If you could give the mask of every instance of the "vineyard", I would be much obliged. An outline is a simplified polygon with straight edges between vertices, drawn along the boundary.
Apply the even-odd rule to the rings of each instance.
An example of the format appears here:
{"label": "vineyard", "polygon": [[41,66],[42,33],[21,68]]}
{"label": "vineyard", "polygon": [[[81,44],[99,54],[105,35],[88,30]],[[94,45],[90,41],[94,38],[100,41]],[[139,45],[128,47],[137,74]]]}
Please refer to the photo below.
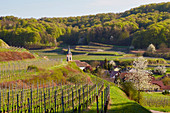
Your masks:
{"label": "vineyard", "polygon": [[92,103],[96,101],[97,103],[96,110],[98,110],[99,112],[98,100],[98,96],[100,96],[102,101],[100,101],[101,108],[100,111],[102,112],[106,111],[109,98],[110,91],[109,86],[105,88],[103,83],[95,84],[92,85],[88,84],[80,85],[82,84],[68,85],[67,85],[51,81],[47,83],[38,83],[38,81],[36,85],[30,84],[29,86],[31,87],[25,89],[24,85],[22,88],[17,87],[17,85],[16,85],[1,87],[0,96],[0,112],[7,113],[5,112],[10,112],[15,113],[13,112],[21,113],[19,112],[32,113],[46,113],[50,112],[50,113],[79,112],[79,113],[85,111],[88,107]]}
{"label": "vineyard", "polygon": [[62,58],[60,59],[48,59],[41,58],[37,59],[32,59],[28,60],[16,61],[4,62],[0,63],[0,80],[9,79],[7,80],[17,78],[23,76],[21,77],[25,77],[29,75],[28,66],[32,66],[40,68],[46,68],[51,67],[64,63]]}
{"label": "vineyard", "polygon": [[6,47],[0,47],[0,51],[11,51],[22,52],[26,52],[24,51],[29,52],[28,50],[22,47],[19,47],[10,46]]}
{"label": "vineyard", "polygon": [[152,107],[150,106],[155,107],[166,107],[170,106],[170,98],[166,97],[168,98],[158,97],[160,98],[156,97],[144,97],[142,102],[144,106],[148,106]]}
{"label": "vineyard", "polygon": [[170,107],[170,97],[169,96],[165,96],[160,94],[161,95],[156,94],[152,93],[154,94],[144,94],[144,95],[141,102],[143,106],[148,107],[146,108],[151,108],[157,110],[165,111],[166,112],[170,110],[169,105]]}

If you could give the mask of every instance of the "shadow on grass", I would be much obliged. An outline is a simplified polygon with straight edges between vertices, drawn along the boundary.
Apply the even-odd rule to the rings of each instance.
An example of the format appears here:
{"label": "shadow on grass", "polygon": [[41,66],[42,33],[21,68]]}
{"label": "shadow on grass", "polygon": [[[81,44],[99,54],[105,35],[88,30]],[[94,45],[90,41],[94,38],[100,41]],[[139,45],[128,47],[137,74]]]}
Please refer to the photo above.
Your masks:
{"label": "shadow on grass", "polygon": [[128,103],[114,104],[110,104],[109,108],[110,108],[108,111],[108,113],[152,113],[150,111],[145,108],[134,102],[126,102]]}

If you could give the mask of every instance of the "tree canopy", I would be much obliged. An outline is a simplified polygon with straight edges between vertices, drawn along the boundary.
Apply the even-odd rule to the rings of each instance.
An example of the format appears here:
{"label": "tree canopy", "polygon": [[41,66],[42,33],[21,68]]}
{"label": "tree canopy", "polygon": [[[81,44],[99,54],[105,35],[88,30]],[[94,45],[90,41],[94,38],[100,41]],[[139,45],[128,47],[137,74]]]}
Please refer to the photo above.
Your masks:
{"label": "tree canopy", "polygon": [[123,13],[113,14],[115,13],[106,13],[93,15],[79,16],[75,17],[53,18],[43,18],[37,19],[31,18],[27,19],[23,19],[12,16],[0,17],[0,38],[2,39],[10,45],[15,46],[25,46],[33,44],[37,45],[41,45],[50,46],[55,44],[60,41],[66,44],[72,45],[77,44],[87,44],[92,41],[95,42],[100,42],[108,44],[124,45],[128,45],[128,46],[132,45],[136,48],[147,48],[150,43],[154,44],[158,48],[161,43],[165,43],[169,48],[170,46],[170,2],[165,3],[154,4],[144,5],[130,10]]}

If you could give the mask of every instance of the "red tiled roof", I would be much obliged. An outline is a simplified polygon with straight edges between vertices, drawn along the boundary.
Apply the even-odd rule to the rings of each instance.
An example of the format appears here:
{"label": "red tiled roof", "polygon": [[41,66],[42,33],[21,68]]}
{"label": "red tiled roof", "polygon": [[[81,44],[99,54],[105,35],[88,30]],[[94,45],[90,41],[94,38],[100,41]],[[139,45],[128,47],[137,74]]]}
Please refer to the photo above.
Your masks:
{"label": "red tiled roof", "polygon": [[166,90],[170,90],[170,86],[164,86],[165,91]]}
{"label": "red tiled roof", "polygon": [[159,87],[164,87],[164,85],[162,81],[157,81],[155,80],[150,82],[153,84],[155,84],[161,86]]}
{"label": "red tiled roof", "polygon": [[166,89],[170,90],[170,86],[165,86],[162,81],[158,81],[154,80],[150,82],[153,84],[157,84],[156,85],[160,86],[161,89],[168,90]]}

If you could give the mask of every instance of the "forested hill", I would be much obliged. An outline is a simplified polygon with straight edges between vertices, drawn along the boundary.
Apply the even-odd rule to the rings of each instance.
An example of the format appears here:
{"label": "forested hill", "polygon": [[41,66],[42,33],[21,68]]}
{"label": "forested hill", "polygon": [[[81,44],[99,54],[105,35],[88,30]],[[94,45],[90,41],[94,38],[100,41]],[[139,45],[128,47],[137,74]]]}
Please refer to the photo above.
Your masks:
{"label": "forested hill", "polygon": [[92,41],[95,42],[100,42],[109,44],[124,45],[133,45],[137,48],[146,48],[151,42],[158,47],[161,43],[165,43],[170,48],[170,2],[166,3],[144,5],[130,10],[123,13],[116,14],[112,13],[101,14],[82,16],[73,17],[57,18],[46,18],[36,19],[32,18],[28,19],[23,19],[11,16],[0,17],[0,38],[2,39],[10,45],[15,46],[22,46],[30,48],[30,47],[49,46],[54,46],[58,42],[62,42],[65,44],[87,44]]}
{"label": "forested hill", "polygon": [[132,10],[124,11],[126,12],[122,13],[122,17],[128,16],[132,14],[142,13],[155,12],[166,12],[170,13],[170,3],[163,3],[155,4],[157,3],[153,4],[143,5],[142,6],[135,8],[130,9]]}

